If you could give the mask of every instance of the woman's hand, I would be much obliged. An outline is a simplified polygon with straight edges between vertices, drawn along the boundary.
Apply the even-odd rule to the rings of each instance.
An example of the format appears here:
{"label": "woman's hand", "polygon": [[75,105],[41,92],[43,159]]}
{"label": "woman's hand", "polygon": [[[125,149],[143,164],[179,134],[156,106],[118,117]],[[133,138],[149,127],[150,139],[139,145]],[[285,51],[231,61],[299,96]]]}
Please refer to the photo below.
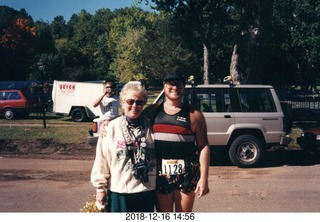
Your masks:
{"label": "woman's hand", "polygon": [[204,179],[200,179],[198,182],[197,186],[194,192],[199,194],[197,194],[198,198],[199,198],[209,193],[208,181]]}
{"label": "woman's hand", "polygon": [[106,136],[106,133],[105,126],[107,126],[109,122],[110,121],[106,120],[100,125],[99,132],[99,136],[102,138]]}
{"label": "woman's hand", "polygon": [[106,200],[107,192],[103,191],[105,192],[98,192],[97,190],[96,197],[96,205],[99,210],[101,210],[105,208]]}

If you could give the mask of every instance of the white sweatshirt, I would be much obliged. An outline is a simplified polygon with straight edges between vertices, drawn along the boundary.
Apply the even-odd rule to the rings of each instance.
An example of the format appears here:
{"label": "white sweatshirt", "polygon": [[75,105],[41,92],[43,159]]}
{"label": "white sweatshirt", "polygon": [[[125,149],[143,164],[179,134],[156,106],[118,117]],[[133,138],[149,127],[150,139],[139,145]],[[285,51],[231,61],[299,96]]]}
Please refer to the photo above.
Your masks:
{"label": "white sweatshirt", "polygon": [[91,174],[91,182],[98,192],[109,190],[119,193],[134,193],[152,190],[155,190],[156,182],[156,163],[154,143],[153,134],[151,133],[150,120],[144,117],[144,131],[146,135],[147,151],[147,158],[149,165],[149,183],[142,183],[141,180],[134,177],[134,171],[130,156],[127,153],[127,149],[121,125],[121,119],[125,118],[123,115],[110,122],[106,128],[107,135],[103,138],[99,137],[96,149],[96,155]]}

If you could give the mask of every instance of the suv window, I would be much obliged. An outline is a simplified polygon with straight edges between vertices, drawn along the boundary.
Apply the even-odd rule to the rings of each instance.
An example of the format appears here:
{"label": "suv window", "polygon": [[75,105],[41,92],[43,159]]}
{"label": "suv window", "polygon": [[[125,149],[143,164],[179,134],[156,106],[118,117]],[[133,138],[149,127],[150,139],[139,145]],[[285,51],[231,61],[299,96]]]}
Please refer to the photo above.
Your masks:
{"label": "suv window", "polygon": [[[195,89],[195,93],[196,99],[195,106],[201,110],[203,112],[229,112],[231,111],[230,102],[230,96],[229,89],[217,88],[197,88],[199,89]],[[186,97],[188,101],[192,101],[192,88],[191,90],[187,89],[186,92]]]}
{"label": "suv window", "polygon": [[250,89],[238,89],[239,99],[240,104],[242,112],[276,112],[276,108],[274,104],[271,96],[268,89],[254,89],[248,88]]}

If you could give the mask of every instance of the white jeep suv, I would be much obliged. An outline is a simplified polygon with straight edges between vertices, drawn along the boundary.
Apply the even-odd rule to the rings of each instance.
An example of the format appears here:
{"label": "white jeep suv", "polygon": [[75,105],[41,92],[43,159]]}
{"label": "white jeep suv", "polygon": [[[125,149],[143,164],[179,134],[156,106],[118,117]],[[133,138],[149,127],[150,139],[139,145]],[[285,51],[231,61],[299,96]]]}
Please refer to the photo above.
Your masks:
{"label": "white jeep suv", "polygon": [[[260,164],[266,151],[273,146],[278,145],[288,146],[291,138],[285,134],[291,130],[291,121],[287,120],[277,95],[273,87],[268,85],[249,85],[215,84],[213,85],[199,85],[195,86],[187,85],[185,91],[184,100],[198,107],[204,114],[207,124],[208,138],[211,149],[220,148],[227,149],[231,160],[237,167],[255,167]],[[164,98],[163,91],[157,98],[154,103],[162,102]]]}

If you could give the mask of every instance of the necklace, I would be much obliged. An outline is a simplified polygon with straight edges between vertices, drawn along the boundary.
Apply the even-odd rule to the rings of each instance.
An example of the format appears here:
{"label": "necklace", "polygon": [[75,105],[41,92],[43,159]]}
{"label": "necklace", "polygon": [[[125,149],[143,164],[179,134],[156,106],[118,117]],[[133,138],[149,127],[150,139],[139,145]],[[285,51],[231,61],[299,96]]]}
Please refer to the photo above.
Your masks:
{"label": "necklace", "polygon": [[[127,119],[124,115],[121,120],[121,124],[127,148],[132,158],[132,153],[134,158],[132,159],[133,163],[138,163],[136,162],[144,161],[146,158],[146,145],[147,147],[146,141],[146,137],[145,133],[141,124],[133,124],[129,125],[129,123]],[[138,122],[142,123],[142,120]]]}

